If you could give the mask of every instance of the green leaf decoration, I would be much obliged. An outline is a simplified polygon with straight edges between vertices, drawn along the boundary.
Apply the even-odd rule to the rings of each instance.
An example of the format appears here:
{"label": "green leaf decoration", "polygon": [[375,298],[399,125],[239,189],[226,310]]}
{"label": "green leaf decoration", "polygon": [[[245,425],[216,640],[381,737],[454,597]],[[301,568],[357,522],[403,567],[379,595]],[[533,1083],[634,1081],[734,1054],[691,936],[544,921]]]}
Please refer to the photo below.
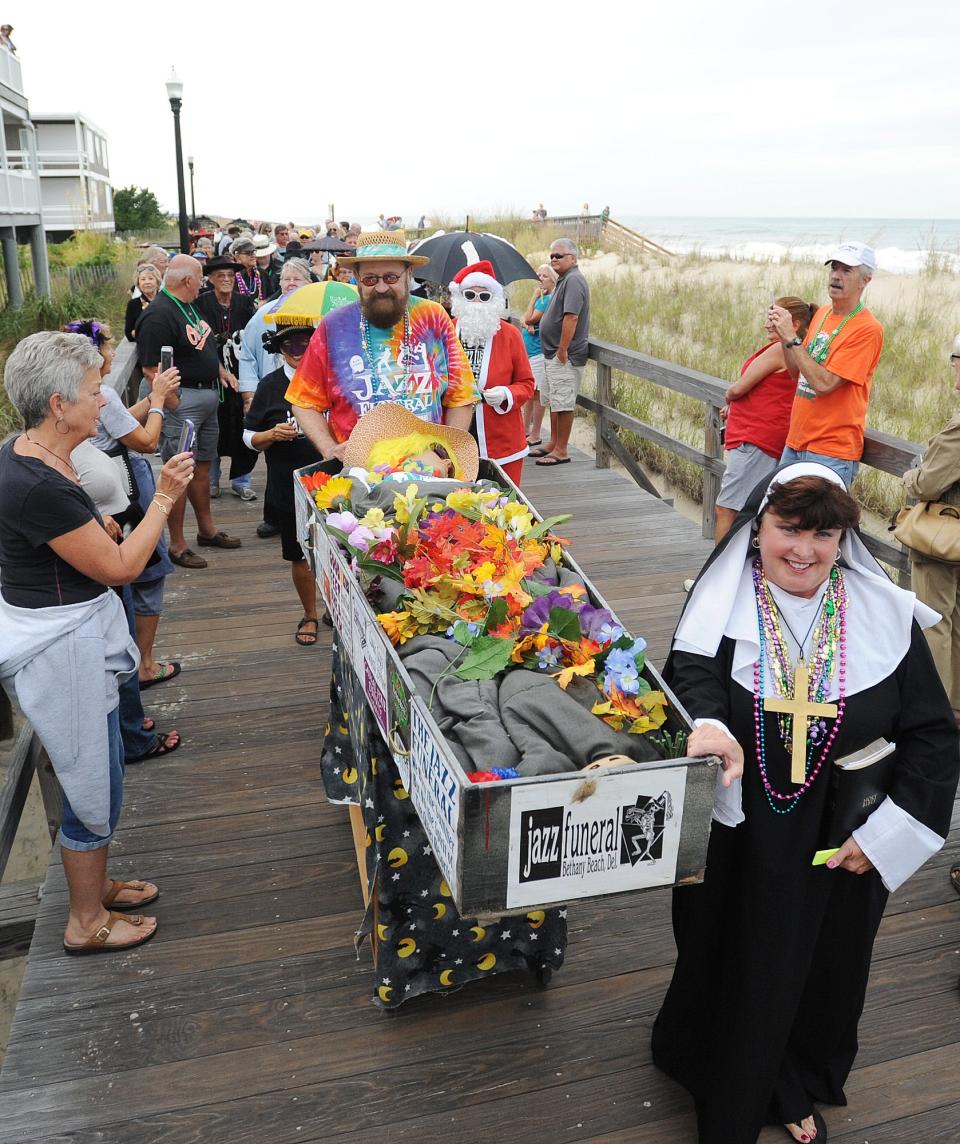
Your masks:
{"label": "green leaf decoration", "polygon": [[457,676],[464,680],[484,680],[491,679],[510,664],[515,641],[482,635],[475,639],[464,662],[456,672]]}
{"label": "green leaf decoration", "polygon": [[551,532],[557,525],[564,523],[572,518],[572,514],[563,514],[548,518],[532,528],[527,534],[526,539],[536,539],[547,533]]}
{"label": "green leaf decoration", "polygon": [[398,582],[403,583],[403,573],[397,565],[388,565],[380,561],[360,555],[358,559],[359,568],[373,576],[381,576]]}
{"label": "green leaf decoration", "polygon": [[474,643],[477,637],[471,633],[467,622],[459,619],[453,626],[453,637],[456,642],[464,647],[469,647]]}
{"label": "green leaf decoration", "polygon": [[531,579],[525,579],[521,581],[522,588],[534,599],[547,595],[552,591],[556,590],[556,585],[547,585]]}
{"label": "green leaf decoration", "polygon": [[569,609],[561,607],[554,607],[549,611],[548,633],[560,639],[576,643],[581,639],[581,629],[578,615]]}
{"label": "green leaf decoration", "polygon": [[508,615],[508,606],[506,600],[498,598],[493,601],[490,607],[482,629],[485,633],[498,626],[506,620]]}

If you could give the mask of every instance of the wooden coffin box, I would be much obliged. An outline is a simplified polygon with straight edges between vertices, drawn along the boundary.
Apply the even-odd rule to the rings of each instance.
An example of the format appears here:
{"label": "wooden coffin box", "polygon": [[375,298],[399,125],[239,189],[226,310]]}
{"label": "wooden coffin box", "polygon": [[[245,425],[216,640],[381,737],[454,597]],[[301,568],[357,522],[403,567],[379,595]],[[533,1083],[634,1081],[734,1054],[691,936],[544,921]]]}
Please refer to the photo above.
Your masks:
{"label": "wooden coffin box", "polygon": [[[484,916],[527,911],[572,900],[702,881],[711,819],[717,760],[685,757],[595,770],[477,784],[470,781],[413,685],[349,567],[347,556],[325,529],[322,515],[298,481],[296,495],[299,533],[339,636],[428,836],[443,875],[462,914]],[[690,728],[690,719],[652,664],[643,670],[651,688],[663,690],[669,701],[669,720],[663,729],[673,734]],[[563,561],[581,576],[595,605],[610,608],[568,551]],[[514,487],[496,466],[484,461],[480,476]],[[299,476],[322,468],[339,469],[338,461],[301,469]]]}

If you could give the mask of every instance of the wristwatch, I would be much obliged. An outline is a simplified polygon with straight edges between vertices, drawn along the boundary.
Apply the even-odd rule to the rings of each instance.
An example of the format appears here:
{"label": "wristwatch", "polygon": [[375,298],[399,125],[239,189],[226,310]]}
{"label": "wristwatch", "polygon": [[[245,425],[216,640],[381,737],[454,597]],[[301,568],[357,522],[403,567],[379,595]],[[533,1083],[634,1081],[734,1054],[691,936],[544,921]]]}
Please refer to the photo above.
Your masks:
{"label": "wristwatch", "polygon": [[784,343],[785,347],[799,347],[803,345],[803,338],[796,336],[788,341]]}

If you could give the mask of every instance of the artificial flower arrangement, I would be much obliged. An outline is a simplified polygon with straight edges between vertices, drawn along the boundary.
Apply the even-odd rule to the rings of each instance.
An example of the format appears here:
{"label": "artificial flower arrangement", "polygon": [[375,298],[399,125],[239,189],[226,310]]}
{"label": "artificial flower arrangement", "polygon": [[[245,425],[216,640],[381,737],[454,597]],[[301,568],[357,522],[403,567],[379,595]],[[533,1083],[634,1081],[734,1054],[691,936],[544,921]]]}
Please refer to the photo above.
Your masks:
{"label": "artificial flower arrangement", "polygon": [[666,721],[664,692],[652,689],[643,676],[645,640],[630,637],[607,609],[591,605],[581,584],[555,589],[538,582],[536,575],[548,559],[560,562],[565,541],[552,532],[568,515],[537,522],[516,495],[485,484],[457,488],[443,497],[422,494],[419,485],[395,473],[396,491],[389,518],[382,508],[371,508],[359,517],[350,502],[354,484],[350,477],[316,473],[300,478],[325,516],[328,530],[350,555],[353,568],[369,595],[379,576],[403,584],[397,607],[376,617],[395,647],[422,633],[444,635],[464,649],[453,670],[463,680],[485,680],[518,667],[550,674],[564,690],[576,676],[593,680],[599,693],[591,711],[617,730],[640,735],[659,729]]}

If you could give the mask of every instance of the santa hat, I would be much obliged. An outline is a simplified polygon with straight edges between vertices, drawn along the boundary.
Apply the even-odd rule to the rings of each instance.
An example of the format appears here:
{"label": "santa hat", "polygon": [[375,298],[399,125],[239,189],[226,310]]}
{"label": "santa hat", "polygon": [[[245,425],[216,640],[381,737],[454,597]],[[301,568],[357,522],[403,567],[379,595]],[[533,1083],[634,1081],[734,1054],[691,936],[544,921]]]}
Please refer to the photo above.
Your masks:
{"label": "santa hat", "polygon": [[489,290],[492,294],[503,297],[504,292],[503,287],[497,280],[494,273],[494,269],[490,261],[484,260],[465,267],[456,274],[450,285],[450,291],[451,295],[459,294],[465,288],[477,287]]}

